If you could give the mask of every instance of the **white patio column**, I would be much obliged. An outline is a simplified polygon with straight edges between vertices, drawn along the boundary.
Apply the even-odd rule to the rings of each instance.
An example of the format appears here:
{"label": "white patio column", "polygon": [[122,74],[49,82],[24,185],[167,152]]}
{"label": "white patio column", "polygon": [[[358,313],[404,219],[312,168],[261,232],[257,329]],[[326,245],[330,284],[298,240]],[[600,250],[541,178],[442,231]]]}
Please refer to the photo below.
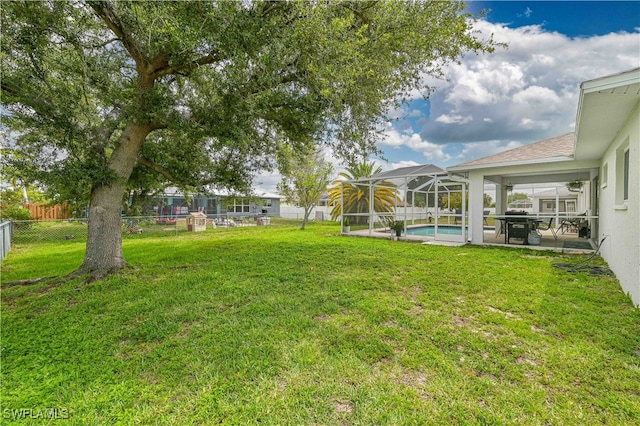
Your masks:
{"label": "white patio column", "polygon": [[500,185],[496,185],[496,214],[500,214],[500,215],[504,214],[507,210],[508,202],[508,192],[506,188],[507,183],[503,177]]}
{"label": "white patio column", "polygon": [[470,242],[473,244],[483,244],[484,236],[483,220],[484,200],[484,175],[480,172],[471,171],[469,174],[469,185],[468,189],[469,193],[469,207],[468,205],[470,220],[469,226],[470,228]]}

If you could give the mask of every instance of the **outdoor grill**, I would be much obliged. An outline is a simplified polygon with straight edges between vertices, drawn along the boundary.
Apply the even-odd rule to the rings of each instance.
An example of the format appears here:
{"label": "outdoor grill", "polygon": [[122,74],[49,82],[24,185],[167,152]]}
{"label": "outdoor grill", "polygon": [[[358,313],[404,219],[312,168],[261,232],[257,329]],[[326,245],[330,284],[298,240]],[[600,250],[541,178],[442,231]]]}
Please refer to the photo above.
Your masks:
{"label": "outdoor grill", "polygon": [[525,215],[528,213],[525,211],[507,211],[504,215],[511,216],[517,216],[515,217],[510,217],[507,221],[507,244],[511,238],[519,239],[523,239],[526,243],[528,237],[529,229],[529,223],[527,218],[525,217],[520,218],[519,215]]}

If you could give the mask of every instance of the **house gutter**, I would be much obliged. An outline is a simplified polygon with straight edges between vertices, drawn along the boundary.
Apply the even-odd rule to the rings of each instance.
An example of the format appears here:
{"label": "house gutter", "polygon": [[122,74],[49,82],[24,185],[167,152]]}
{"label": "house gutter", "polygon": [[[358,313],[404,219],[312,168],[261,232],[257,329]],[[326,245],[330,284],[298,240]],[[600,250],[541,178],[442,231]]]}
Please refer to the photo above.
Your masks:
{"label": "house gutter", "polygon": [[448,171],[448,176],[451,181],[465,183],[465,184],[469,184],[470,183],[470,179],[467,177],[457,174],[449,172]]}
{"label": "house gutter", "polygon": [[561,156],[559,157],[541,158],[521,161],[517,161],[497,163],[489,163],[479,164],[467,166],[454,166],[450,168],[447,168],[447,172],[450,174],[454,172],[461,171],[466,171],[478,169],[498,168],[514,166],[530,165],[534,164],[563,162],[570,161],[574,160],[573,156]]}

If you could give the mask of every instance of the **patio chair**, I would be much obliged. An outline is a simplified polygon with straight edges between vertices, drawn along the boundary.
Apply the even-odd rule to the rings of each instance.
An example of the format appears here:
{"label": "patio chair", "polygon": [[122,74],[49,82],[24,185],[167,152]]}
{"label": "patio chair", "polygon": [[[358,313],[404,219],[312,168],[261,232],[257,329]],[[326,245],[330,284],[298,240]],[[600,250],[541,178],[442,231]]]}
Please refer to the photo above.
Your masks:
{"label": "patio chair", "polygon": [[560,224],[559,228],[563,234],[566,232],[578,232],[580,227],[581,223],[585,221],[585,216],[588,215],[586,211],[585,213],[579,214],[575,216],[563,219],[562,223]]}
{"label": "patio chair", "polygon": [[490,213],[490,210],[484,210],[483,213],[483,217],[484,225],[488,225],[487,220],[488,217]]}
{"label": "patio chair", "polygon": [[537,229],[540,230],[549,230],[551,231],[555,241],[556,239],[557,241],[557,236],[555,228],[552,225],[554,218],[550,217],[548,223],[542,222],[537,223]]}

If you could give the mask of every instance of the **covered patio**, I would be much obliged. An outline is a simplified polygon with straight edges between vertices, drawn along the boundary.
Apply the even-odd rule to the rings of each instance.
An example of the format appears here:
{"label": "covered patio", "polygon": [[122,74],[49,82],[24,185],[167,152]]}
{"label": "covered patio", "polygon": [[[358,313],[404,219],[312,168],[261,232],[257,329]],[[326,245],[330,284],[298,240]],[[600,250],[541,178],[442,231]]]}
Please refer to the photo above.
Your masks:
{"label": "covered patio", "polygon": [[[538,231],[541,236],[541,240],[539,244],[535,245],[529,245],[525,244],[521,241],[515,240],[506,245],[513,247],[518,247],[550,249],[564,251],[571,251],[575,250],[584,251],[594,251],[596,248],[590,239],[581,238],[578,233],[573,230],[569,230],[565,232],[558,231],[555,238],[551,230],[543,230]],[[496,235],[495,232],[485,230],[483,237],[484,244],[489,245],[505,245],[504,239],[504,235]]]}
{"label": "covered patio", "polygon": [[[575,142],[575,133],[570,133],[544,140],[458,165],[447,169],[449,173],[469,182],[469,204],[470,242],[474,244],[505,244],[504,232],[509,232],[503,228],[514,222],[509,214],[517,215],[526,223],[541,223],[552,226],[541,233],[542,237],[539,245],[560,248],[567,246],[597,247],[597,242],[592,236],[598,236],[598,217],[599,165],[597,161],[576,161],[573,157]],[[576,186],[576,199],[571,203],[560,203],[561,191],[555,190],[555,197],[543,203],[543,198],[538,198],[535,205],[528,209],[509,208],[507,201],[510,192],[522,187],[537,186],[559,187]],[[483,226],[484,195],[487,184],[495,188],[495,213],[493,217],[502,221],[502,232],[487,233]],[[571,242],[572,235],[565,236],[564,224],[574,222],[587,229],[581,230],[574,225],[570,231],[577,231],[575,244]],[[527,244],[526,236],[518,235],[522,243]]]}

